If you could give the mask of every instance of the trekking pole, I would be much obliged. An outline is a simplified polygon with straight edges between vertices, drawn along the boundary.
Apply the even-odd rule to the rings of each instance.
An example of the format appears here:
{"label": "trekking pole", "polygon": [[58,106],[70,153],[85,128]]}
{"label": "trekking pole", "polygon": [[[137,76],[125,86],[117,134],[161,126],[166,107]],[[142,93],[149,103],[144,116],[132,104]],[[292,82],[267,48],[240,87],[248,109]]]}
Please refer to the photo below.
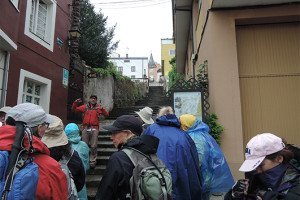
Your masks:
{"label": "trekking pole", "polygon": [[2,200],[4,200],[8,198],[8,193],[11,189],[11,187],[13,180],[14,173],[13,172],[19,156],[19,154],[21,150],[21,144],[23,140],[24,134],[25,125],[26,123],[18,121],[16,121],[16,132],[14,141],[11,152],[9,156],[9,160],[8,165],[5,176],[6,177],[5,186],[2,196]]}

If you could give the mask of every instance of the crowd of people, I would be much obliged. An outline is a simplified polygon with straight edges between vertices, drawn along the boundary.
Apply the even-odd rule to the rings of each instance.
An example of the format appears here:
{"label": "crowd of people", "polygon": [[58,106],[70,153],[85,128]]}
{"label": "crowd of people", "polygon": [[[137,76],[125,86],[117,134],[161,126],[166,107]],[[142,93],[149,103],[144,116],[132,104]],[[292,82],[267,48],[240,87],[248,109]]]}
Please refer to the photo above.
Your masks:
{"label": "crowd of people", "polygon": [[[111,125],[101,127],[110,132],[113,145],[119,150],[111,155],[108,161],[104,175],[99,183],[97,193],[95,198],[101,200],[109,199],[113,200],[140,199],[136,197],[140,190],[144,199],[151,199],[146,190],[150,187],[155,187],[155,193],[159,187],[158,193],[159,199],[190,200],[208,200],[212,195],[223,194],[225,200],[245,199],[274,200],[280,199],[293,200],[300,200],[300,173],[299,148],[289,145],[286,141],[271,133],[261,133],[252,138],[246,146],[245,159],[239,170],[245,173],[245,178],[234,182],[232,175],[224,155],[216,141],[209,133],[209,126],[189,113],[177,117],[171,107],[164,107],[160,109],[157,116],[153,117],[153,110],[148,106],[136,112],[137,116],[131,115],[123,115],[117,118]],[[83,113],[83,122],[81,127],[74,123],[70,123],[65,126],[59,117],[47,114],[40,106],[29,103],[24,103],[0,109],[0,195],[6,194],[13,199],[43,199],[87,199],[88,193],[85,183],[85,176],[87,171],[96,166],[97,148],[100,115],[108,116],[108,112],[97,102],[97,95],[91,95],[89,101],[86,105],[79,99],[72,104],[72,111]],[[12,197],[12,193],[16,193],[14,178],[9,180],[10,174],[14,175],[26,168],[31,162],[37,166],[38,174],[37,184],[33,184],[35,195],[29,198],[29,188],[19,188],[20,192]],[[142,155],[139,159],[145,163],[154,158],[160,164],[159,168],[154,164],[156,170],[165,169],[164,173],[160,173],[157,183],[151,175],[146,174],[148,168],[140,169],[141,174],[136,174],[139,160],[134,160],[128,153],[128,149],[132,149]],[[143,182],[151,185],[136,185],[137,176],[151,177],[151,181]],[[20,133],[18,123],[23,122],[25,136],[20,142],[16,141]],[[11,171],[12,156],[16,151],[19,153]],[[1,157],[3,152],[8,152],[8,158]],[[153,182],[160,185],[160,187],[153,186]],[[129,151],[133,156],[137,156],[133,151]],[[20,159],[24,159],[20,168]],[[12,182],[8,188],[7,184],[8,181]],[[160,192],[168,196],[160,195]]]}

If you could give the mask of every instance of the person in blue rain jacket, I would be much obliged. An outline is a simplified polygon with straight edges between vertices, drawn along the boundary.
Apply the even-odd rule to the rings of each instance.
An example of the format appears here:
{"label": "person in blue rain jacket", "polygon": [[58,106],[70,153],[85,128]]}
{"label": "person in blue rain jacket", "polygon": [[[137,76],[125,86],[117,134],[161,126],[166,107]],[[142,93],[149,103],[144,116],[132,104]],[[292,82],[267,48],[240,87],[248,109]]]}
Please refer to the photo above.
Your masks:
{"label": "person in blue rain jacket", "polygon": [[187,132],[191,137],[195,143],[197,148],[199,159],[201,173],[202,189],[202,199],[209,199],[211,194],[216,193],[226,193],[233,186],[234,182],[231,172],[224,156],[219,146],[216,141],[209,133],[209,127],[205,123],[198,119],[194,116],[190,114],[185,114],[179,117],[181,125],[181,129]]}
{"label": "person in blue rain jacket", "polygon": [[[79,156],[81,159],[84,166],[85,171],[86,173],[89,169],[89,148],[87,144],[85,142],[81,141],[81,138],[79,134],[79,130],[78,126],[74,123],[69,123],[65,128],[65,132],[68,138],[69,142],[71,142],[72,146],[73,149],[78,152]],[[84,185],[83,189],[78,192],[78,196],[80,200],[87,200],[87,192],[86,185]]]}
{"label": "person in blue rain jacket", "polygon": [[180,129],[180,123],[177,117],[173,113],[172,107],[163,107],[159,112],[158,117],[155,123],[151,125],[145,130],[144,134],[148,135],[152,135],[160,139],[160,141],[157,152],[158,157],[163,161],[169,170],[172,176],[172,188],[173,186],[172,198],[175,200],[201,200],[201,187],[200,174],[199,161],[197,151],[195,144],[189,135]]}

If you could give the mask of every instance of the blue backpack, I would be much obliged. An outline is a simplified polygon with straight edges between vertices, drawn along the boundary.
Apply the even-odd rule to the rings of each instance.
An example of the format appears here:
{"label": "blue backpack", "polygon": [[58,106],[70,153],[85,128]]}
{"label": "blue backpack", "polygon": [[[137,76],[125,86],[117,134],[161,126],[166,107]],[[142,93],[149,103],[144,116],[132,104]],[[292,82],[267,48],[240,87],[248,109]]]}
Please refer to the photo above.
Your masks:
{"label": "blue backpack", "polygon": [[[10,163],[14,151],[8,152],[10,151],[0,151],[0,196],[2,200],[26,200],[35,199],[38,180],[38,168],[37,164],[33,162],[33,158],[28,155],[29,151],[23,147],[22,142],[23,144],[23,136],[21,142],[21,148],[19,148],[18,153],[15,162],[11,164]],[[28,137],[29,141],[31,147],[28,149],[32,149],[32,136],[26,128],[26,133]],[[9,170],[10,165],[14,166]]]}

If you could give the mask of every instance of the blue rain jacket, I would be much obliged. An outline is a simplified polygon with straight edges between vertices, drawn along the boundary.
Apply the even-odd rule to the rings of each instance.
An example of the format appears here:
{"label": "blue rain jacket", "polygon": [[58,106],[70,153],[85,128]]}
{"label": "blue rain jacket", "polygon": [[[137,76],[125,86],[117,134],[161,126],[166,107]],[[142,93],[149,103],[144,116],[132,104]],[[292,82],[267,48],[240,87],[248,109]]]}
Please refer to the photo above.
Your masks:
{"label": "blue rain jacket", "polygon": [[173,191],[172,196],[174,200],[201,200],[201,185],[200,176],[199,161],[197,151],[195,144],[189,135],[180,129],[180,123],[176,116],[169,114],[158,118],[155,123],[150,126],[145,130],[144,134],[152,135],[160,139],[157,154],[159,158],[163,161],[169,170],[172,176],[172,186]]}
{"label": "blue rain jacket", "polygon": [[190,128],[187,132],[195,142],[197,148],[199,159],[201,174],[202,189],[203,193],[209,192],[210,193],[215,193],[226,192],[231,189],[234,182],[231,172],[224,156],[219,146],[213,137],[209,133],[209,128],[206,124],[199,120],[197,120]]}
{"label": "blue rain jacket", "polygon": [[[78,126],[74,123],[70,123],[65,127],[65,131],[69,141],[71,142],[72,146],[73,149],[77,151],[81,159],[84,166],[85,172],[87,172],[89,168],[89,148],[87,144],[85,142],[81,141],[81,137],[79,135],[79,130]],[[78,196],[80,200],[87,200],[87,192],[86,185],[84,185],[84,187],[78,192]]]}

